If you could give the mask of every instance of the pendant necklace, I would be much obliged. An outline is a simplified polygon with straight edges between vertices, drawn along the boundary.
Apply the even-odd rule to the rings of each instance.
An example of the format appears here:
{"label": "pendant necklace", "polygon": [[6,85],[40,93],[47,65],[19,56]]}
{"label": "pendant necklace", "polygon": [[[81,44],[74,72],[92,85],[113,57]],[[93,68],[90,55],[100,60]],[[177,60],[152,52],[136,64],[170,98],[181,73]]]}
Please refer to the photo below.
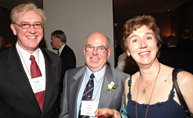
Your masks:
{"label": "pendant necklace", "polygon": [[[145,118],[147,118],[147,114],[149,109],[150,102],[154,91],[155,87],[158,77],[158,76],[160,72],[160,67],[161,69],[160,64],[159,62],[159,69],[157,75],[155,79],[155,82],[152,90],[148,104],[145,115]],[[136,100],[136,108],[135,106],[136,110],[135,108],[136,112],[136,118],[138,118],[137,111],[137,103],[139,91],[140,83],[140,78],[138,81],[137,97]],[[153,83],[152,81],[151,85]],[[143,91],[144,91],[144,90],[143,89]],[[146,92],[146,91],[145,90],[145,92]]]}
{"label": "pendant necklace", "polygon": [[[145,95],[146,91],[146,88],[147,88],[151,85],[153,85],[151,84],[155,82],[153,81],[155,81],[157,77],[147,86],[148,87],[144,87],[142,83],[141,83],[143,88],[143,92]],[[141,76],[138,78],[141,79]],[[158,74],[159,74],[159,73],[158,72]],[[158,75],[157,74],[157,76],[158,76]]]}

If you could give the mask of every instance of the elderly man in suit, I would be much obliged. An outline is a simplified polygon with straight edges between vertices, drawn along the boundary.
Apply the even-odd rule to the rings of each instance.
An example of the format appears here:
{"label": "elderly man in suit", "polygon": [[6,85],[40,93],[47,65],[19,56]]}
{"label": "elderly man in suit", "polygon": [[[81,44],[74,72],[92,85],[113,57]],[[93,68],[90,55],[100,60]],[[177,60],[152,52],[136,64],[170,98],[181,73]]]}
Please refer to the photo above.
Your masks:
{"label": "elderly man in suit", "polygon": [[84,66],[69,70],[67,70],[64,79],[63,84],[64,84],[62,96],[60,118],[83,118],[81,117],[90,118],[94,118],[94,113],[97,108],[101,108],[106,107],[118,110],[120,110],[123,96],[124,88],[124,80],[130,75],[118,71],[110,67],[107,63],[110,56],[111,50],[109,47],[109,41],[107,37],[103,34],[98,32],[95,32],[88,36],[86,43],[83,48],[84,53],[86,61],[86,65]]}
{"label": "elderly man in suit", "polygon": [[76,66],[76,59],[75,55],[73,51],[67,44],[67,39],[65,33],[61,30],[56,30],[52,32],[51,35],[51,44],[53,48],[54,49],[58,50],[58,53],[57,54],[61,57],[62,61],[62,78],[63,78],[65,71],[69,69],[77,67]]}
{"label": "elderly man in suit", "polygon": [[31,3],[27,3],[25,4],[21,4],[13,8],[11,12],[11,17],[12,23],[10,26],[13,32],[13,34],[17,36],[17,40],[16,44],[11,47],[0,52],[0,95],[1,93],[0,102],[0,117],[3,118],[58,118],[58,99],[60,87],[61,65],[61,59],[55,54],[45,49],[40,49],[38,46],[43,36],[43,28],[45,21],[45,17],[44,13],[41,9],[37,8],[35,4]]}

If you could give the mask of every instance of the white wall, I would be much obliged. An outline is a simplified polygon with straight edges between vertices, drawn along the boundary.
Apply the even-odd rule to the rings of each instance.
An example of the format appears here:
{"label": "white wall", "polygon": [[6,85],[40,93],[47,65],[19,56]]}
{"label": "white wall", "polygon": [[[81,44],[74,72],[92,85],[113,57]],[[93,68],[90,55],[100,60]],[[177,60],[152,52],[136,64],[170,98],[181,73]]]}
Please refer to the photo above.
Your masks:
{"label": "white wall", "polygon": [[112,0],[43,0],[43,6],[47,20],[45,26],[45,38],[48,49],[53,51],[50,44],[50,35],[52,31],[59,29],[63,30],[66,33],[67,37],[67,43],[74,51],[76,56],[77,62],[77,66],[81,66],[81,65],[85,64],[85,60],[83,52],[83,48],[82,48],[85,42],[86,38],[89,34],[98,31],[96,32],[101,32],[105,34],[110,40],[110,46],[112,49],[111,56],[109,60],[110,63],[113,68],[114,66],[114,52],[113,31],[113,5]]}

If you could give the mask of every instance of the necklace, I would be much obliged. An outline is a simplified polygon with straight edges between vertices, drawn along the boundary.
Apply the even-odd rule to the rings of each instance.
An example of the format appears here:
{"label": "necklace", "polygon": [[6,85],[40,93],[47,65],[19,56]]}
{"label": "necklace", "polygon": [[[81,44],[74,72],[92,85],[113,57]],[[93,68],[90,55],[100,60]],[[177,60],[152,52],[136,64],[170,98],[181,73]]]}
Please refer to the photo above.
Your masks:
{"label": "necklace", "polygon": [[[160,64],[159,62],[159,69],[157,75],[155,79],[155,82],[152,90],[148,104],[146,111],[145,118],[147,118],[147,114],[149,109],[150,102],[154,91],[157,80],[158,76],[160,72],[160,67],[161,69]],[[135,109],[136,107],[136,118],[138,118],[137,113],[137,103],[139,91],[140,83],[140,78],[138,81],[138,88],[137,92],[136,105]],[[153,83],[153,82],[152,81],[152,83]]]}
{"label": "necklace", "polygon": [[[145,85],[141,84],[143,88],[143,92],[145,95],[146,91],[146,88],[147,88],[151,85],[153,84],[157,77],[159,73],[160,69],[160,67],[157,75],[155,79],[146,87],[143,86]],[[141,79],[141,73],[139,78],[140,79]],[[140,81],[141,81],[142,80],[140,80]]]}
{"label": "necklace", "polygon": [[157,79],[155,79],[146,87],[144,87],[142,83],[142,85],[144,89],[143,90],[144,95],[146,92],[146,88],[147,88]]}

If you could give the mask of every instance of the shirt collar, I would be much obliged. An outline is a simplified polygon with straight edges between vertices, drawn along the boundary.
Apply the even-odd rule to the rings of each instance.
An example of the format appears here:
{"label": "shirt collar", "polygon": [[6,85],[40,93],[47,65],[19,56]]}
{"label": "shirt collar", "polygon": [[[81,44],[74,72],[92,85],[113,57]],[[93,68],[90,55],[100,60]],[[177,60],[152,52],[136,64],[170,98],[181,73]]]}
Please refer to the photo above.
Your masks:
{"label": "shirt collar", "polygon": [[[96,72],[94,72],[95,78],[93,79],[95,79],[97,83],[103,78],[106,70],[106,64],[102,69]],[[88,67],[87,65],[86,69],[86,73],[88,73],[87,76],[87,78],[90,78],[90,75],[93,73]]]}
{"label": "shirt collar", "polygon": [[18,41],[16,44],[16,48],[19,53],[20,57],[22,57],[24,61],[28,64],[30,62],[31,64],[30,57],[32,55],[35,57],[36,61],[37,61],[39,54],[38,55],[39,51],[39,47],[37,50],[36,48],[36,51],[31,54],[19,46]]}
{"label": "shirt collar", "polygon": [[59,54],[61,54],[62,51],[66,44],[65,44],[62,46],[61,47],[59,50]]}

